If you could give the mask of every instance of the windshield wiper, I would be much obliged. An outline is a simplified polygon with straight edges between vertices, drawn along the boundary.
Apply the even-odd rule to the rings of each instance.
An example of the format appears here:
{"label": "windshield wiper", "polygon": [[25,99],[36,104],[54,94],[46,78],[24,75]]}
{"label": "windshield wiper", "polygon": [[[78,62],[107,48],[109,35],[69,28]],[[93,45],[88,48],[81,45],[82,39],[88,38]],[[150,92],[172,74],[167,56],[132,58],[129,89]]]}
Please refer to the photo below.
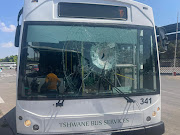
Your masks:
{"label": "windshield wiper", "polygon": [[[101,79],[105,80],[105,81],[115,88],[115,90],[123,96],[127,101],[127,103],[132,103],[136,102],[124,93],[117,87],[106,79],[104,76],[104,73],[106,64],[105,62],[104,68],[102,70],[99,80],[99,86],[98,91],[100,91],[100,87]],[[106,60],[106,62],[107,62],[107,61]]]}
{"label": "windshield wiper", "polygon": [[60,100],[56,103],[56,107],[61,107],[65,104],[63,104],[64,102],[64,98],[61,103],[61,99],[58,99]]}
{"label": "windshield wiper", "polygon": [[[59,96],[58,97],[59,99],[57,103],[56,102],[56,107],[60,107],[64,106],[64,91],[61,97]],[[59,90],[59,85],[57,88],[58,92]],[[57,93],[59,94],[59,92]]]}
{"label": "windshield wiper", "polygon": [[110,82],[105,78],[101,76],[102,79],[106,81],[106,82],[114,87],[116,91],[120,94],[126,99],[128,103],[134,103],[135,101],[131,98],[128,96],[117,87],[112,83]]}

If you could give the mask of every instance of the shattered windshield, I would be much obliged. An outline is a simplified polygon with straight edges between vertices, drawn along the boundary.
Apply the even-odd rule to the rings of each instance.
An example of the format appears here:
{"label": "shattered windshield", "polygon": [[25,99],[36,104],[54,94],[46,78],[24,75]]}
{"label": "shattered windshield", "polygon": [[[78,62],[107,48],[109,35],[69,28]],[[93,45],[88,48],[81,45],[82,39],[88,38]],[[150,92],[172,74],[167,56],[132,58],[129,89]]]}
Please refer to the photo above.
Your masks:
{"label": "shattered windshield", "polygon": [[26,98],[35,98],[39,99],[44,98],[56,98],[61,97],[66,98],[89,98],[110,96],[120,96],[120,94],[117,90],[117,88],[125,94],[135,95],[137,94],[152,93],[159,91],[159,84],[157,60],[157,54],[154,36],[153,29],[149,28],[137,27],[130,28],[122,27],[88,26],[80,25],[82,26],[56,25],[28,25],[25,27],[27,32],[21,50],[21,61],[19,83],[19,96]]}

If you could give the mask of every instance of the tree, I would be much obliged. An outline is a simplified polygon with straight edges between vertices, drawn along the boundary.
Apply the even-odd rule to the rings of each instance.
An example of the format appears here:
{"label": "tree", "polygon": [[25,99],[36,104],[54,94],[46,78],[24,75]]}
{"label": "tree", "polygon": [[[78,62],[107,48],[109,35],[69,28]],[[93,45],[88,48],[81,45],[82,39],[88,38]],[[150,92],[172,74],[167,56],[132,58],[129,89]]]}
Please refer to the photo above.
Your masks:
{"label": "tree", "polygon": [[13,56],[8,56],[2,59],[0,59],[0,62],[16,62],[17,64],[17,60],[18,56],[16,55],[11,55]]}

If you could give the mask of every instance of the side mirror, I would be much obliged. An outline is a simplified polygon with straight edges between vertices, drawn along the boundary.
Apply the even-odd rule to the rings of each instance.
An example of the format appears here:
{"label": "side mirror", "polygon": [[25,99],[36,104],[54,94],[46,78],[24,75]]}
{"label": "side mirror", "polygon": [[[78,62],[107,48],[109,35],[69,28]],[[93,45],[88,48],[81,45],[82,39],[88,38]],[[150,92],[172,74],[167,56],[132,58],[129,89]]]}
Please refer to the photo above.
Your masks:
{"label": "side mirror", "polygon": [[19,47],[19,41],[20,35],[21,25],[19,25],[16,27],[15,40],[15,44],[14,42],[15,47]]}
{"label": "side mirror", "polygon": [[168,47],[169,42],[168,41],[168,37],[166,36],[166,32],[165,28],[161,27],[158,28],[159,32],[160,41],[161,45],[166,52]]}
{"label": "side mirror", "polygon": [[15,44],[14,42],[15,47],[19,47],[19,41],[21,28],[21,25],[19,25],[19,21],[21,16],[23,12],[23,7],[19,12],[18,14],[17,21],[18,24],[16,28],[15,39]]}

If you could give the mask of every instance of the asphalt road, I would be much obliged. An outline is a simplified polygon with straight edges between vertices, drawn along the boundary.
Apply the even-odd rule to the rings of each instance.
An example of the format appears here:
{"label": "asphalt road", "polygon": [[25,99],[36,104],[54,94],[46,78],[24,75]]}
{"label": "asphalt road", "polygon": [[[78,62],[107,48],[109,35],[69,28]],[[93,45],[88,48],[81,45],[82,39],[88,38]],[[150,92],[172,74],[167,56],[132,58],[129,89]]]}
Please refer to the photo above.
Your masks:
{"label": "asphalt road", "polygon": [[14,117],[11,112],[12,112],[11,110],[15,107],[16,103],[16,74],[15,70],[11,69],[12,70],[3,70],[2,74],[1,72],[0,75],[0,135],[13,135],[13,134],[12,130],[7,121],[7,119],[11,118],[13,117],[14,119],[11,119],[14,121],[15,119]]}
{"label": "asphalt road", "polygon": [[161,77],[162,83],[162,121],[164,121],[165,125],[166,131],[165,135],[179,135],[180,131],[180,76],[163,76]]}
{"label": "asphalt road", "polygon": [[[163,135],[179,135],[180,129],[180,76],[176,76],[176,77],[166,75],[162,75],[162,119],[165,123],[166,133]],[[14,70],[4,70],[0,75],[0,135],[13,135],[13,132],[15,132],[12,127],[15,119],[13,113],[16,101],[16,74]]]}

